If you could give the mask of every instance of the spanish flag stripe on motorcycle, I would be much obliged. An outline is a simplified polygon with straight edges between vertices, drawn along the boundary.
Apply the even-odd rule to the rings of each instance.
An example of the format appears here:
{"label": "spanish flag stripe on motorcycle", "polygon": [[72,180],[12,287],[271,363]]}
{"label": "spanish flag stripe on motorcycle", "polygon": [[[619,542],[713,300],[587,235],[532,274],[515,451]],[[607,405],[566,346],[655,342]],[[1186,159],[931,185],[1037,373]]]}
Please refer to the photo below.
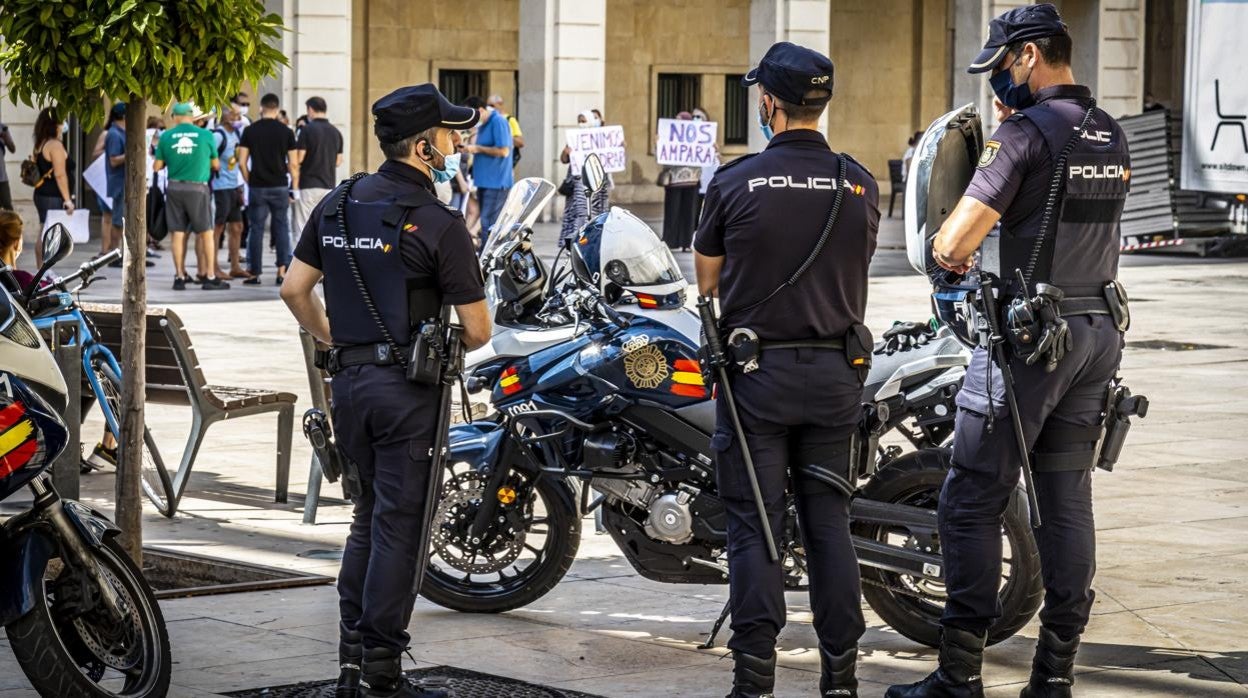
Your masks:
{"label": "spanish flag stripe on motorcycle", "polygon": [[704,382],[700,373],[696,373],[680,371],[677,371],[672,374],[671,380],[675,383],[688,385],[703,386]]}
{"label": "spanish flag stripe on motorcycle", "polygon": [[36,453],[38,446],[38,441],[34,438],[30,438],[15,449],[9,453],[0,457],[0,477],[5,477],[27,464]]}
{"label": "spanish flag stripe on motorcycle", "polygon": [[700,365],[697,361],[686,359],[676,359],[673,363],[673,368],[677,371],[700,373]]}
{"label": "spanish flag stripe on motorcycle", "polygon": [[34,425],[29,419],[25,419],[9,428],[0,435],[0,456],[5,456],[16,449],[23,444],[33,436],[35,430]]}
{"label": "spanish flag stripe on motorcycle", "polygon": [[15,402],[0,410],[0,431],[7,429],[19,421],[25,414],[25,408],[23,404]]}
{"label": "spanish flag stripe on motorcycle", "polygon": [[674,382],[670,387],[670,391],[674,394],[686,397],[698,398],[702,398],[706,397],[706,390],[703,386],[683,385]]}

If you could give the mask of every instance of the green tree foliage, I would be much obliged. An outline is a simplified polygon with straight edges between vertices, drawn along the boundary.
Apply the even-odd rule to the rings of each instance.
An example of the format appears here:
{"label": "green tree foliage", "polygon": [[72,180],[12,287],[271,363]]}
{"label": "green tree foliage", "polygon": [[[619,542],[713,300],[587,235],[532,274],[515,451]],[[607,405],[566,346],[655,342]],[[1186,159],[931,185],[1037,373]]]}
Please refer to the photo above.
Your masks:
{"label": "green tree foliage", "polygon": [[226,103],[244,81],[257,82],[287,61],[271,43],[284,31],[280,15],[266,13],[262,0],[0,0],[0,34],[6,43],[0,51],[0,69],[8,75],[10,100],[32,106],[54,103],[79,117],[87,129],[103,123],[100,96],[127,102],[137,96],[163,108],[174,101],[192,100],[206,107]]}

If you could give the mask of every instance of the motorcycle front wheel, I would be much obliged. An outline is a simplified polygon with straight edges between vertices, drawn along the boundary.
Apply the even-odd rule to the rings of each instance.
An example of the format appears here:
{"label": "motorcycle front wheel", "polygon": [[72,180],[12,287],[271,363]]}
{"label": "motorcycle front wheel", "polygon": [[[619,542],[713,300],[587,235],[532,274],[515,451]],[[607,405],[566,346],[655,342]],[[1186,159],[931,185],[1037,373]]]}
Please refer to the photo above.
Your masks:
{"label": "motorcycle front wheel", "polygon": [[[102,547],[89,549],[103,574],[115,592],[125,617],[120,622],[109,613],[86,575],[60,559],[50,561],[34,609],[5,628],[12,650],[31,684],[41,696],[79,696],[85,698],[158,698],[167,695],[170,683],[171,659],[168,634],[158,603],[139,570],[115,540],[110,538]],[[87,593],[94,599],[82,598]]]}
{"label": "motorcycle front wheel", "polygon": [[[486,492],[488,477],[466,463],[448,463],[431,533],[430,560],[419,593],[434,603],[455,611],[475,613],[499,613],[528,605],[545,595],[562,579],[574,561],[580,540],[581,522],[567,484],[554,477],[514,471],[498,492]],[[474,516],[487,496],[501,501],[498,512],[482,540],[474,542],[467,538]]]}
{"label": "motorcycle front wheel", "polygon": [[[863,565],[861,569],[863,597],[880,618],[905,637],[931,647],[939,647],[941,617],[947,596],[944,584]],[[1010,637],[1027,624],[1039,608],[1044,595],[1038,550],[1025,511],[1013,506],[1007,508],[1003,525],[1003,560],[999,597],[1002,613],[989,631],[987,642],[993,645]],[[935,509],[950,465],[949,450],[932,448],[922,450],[894,460],[877,472],[862,490],[862,496],[873,500]],[[878,541],[934,553],[940,553],[939,541],[919,540],[908,529],[855,523],[853,533]]]}

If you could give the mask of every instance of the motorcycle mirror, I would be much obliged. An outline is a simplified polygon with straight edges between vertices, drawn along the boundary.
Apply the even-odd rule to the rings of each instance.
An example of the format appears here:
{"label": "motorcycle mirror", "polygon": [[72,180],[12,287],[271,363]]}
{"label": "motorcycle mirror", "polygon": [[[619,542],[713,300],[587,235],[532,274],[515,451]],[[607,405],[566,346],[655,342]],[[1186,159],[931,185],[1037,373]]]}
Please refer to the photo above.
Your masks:
{"label": "motorcycle mirror", "polygon": [[606,175],[605,170],[600,159],[596,153],[591,153],[586,158],[582,168],[582,177],[586,188],[591,194],[595,194],[602,190],[606,183]]}
{"label": "motorcycle mirror", "polygon": [[51,269],[73,251],[73,241],[70,234],[63,224],[55,223],[43,232],[40,243],[44,261],[42,265],[34,276],[30,284],[24,291],[24,299],[27,304],[45,275]]}

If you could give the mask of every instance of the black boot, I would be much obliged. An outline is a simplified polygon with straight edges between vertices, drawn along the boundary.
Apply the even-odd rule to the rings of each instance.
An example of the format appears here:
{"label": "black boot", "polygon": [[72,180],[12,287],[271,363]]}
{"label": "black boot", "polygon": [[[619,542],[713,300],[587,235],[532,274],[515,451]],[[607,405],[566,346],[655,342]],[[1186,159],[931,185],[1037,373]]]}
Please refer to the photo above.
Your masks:
{"label": "black boot", "polygon": [[449,692],[440,688],[425,687],[414,685],[403,676],[401,669],[401,656],[399,651],[386,648],[365,648],[363,657],[360,698],[449,698]]}
{"label": "black boot", "polygon": [[360,633],[356,631],[340,627],[340,639],[339,652],[340,672],[335,694],[335,698],[357,698],[359,694],[359,688],[364,650]]}
{"label": "black boot", "polygon": [[727,698],[774,698],[776,656],[773,651],[771,656],[766,658],[748,654],[743,652],[734,652],[734,670],[733,689]]}
{"label": "black boot", "polygon": [[1029,682],[1020,693],[1020,698],[1071,698],[1072,692],[1074,663],[1079,643],[1079,636],[1065,642],[1055,633],[1042,627],[1040,633]]}
{"label": "black boot", "polygon": [[820,683],[820,696],[824,698],[858,698],[857,690],[858,684],[856,677],[857,647],[852,647],[838,654],[830,653],[821,646],[820,651],[822,673]]}
{"label": "black boot", "polygon": [[977,634],[952,628],[942,628],[939,658],[939,668],[920,682],[907,685],[893,685],[886,693],[886,698],[984,698],[981,676],[983,652],[987,634]]}

